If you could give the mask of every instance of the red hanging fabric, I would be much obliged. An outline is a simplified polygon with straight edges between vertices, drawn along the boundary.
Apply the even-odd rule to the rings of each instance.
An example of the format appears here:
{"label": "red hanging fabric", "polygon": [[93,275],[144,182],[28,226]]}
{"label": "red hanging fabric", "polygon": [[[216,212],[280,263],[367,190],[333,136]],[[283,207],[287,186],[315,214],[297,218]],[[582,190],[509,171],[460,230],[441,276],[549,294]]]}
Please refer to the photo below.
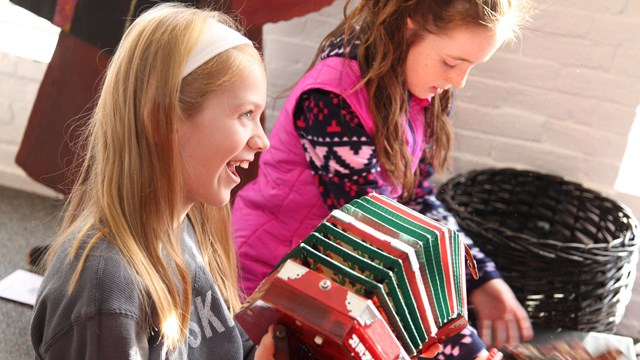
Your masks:
{"label": "red hanging fabric", "polygon": [[77,150],[78,130],[86,120],[92,109],[90,105],[96,97],[102,74],[108,63],[110,56],[93,45],[81,40],[66,32],[61,32],[57,46],[39,89],[15,162],[20,166],[35,180],[65,195],[70,192],[73,180],[73,165]]}
{"label": "red hanging fabric", "polygon": [[58,0],[56,6],[53,18],[52,23],[60,27],[62,31],[69,32],[71,28],[74,13],[76,8],[77,0]]}

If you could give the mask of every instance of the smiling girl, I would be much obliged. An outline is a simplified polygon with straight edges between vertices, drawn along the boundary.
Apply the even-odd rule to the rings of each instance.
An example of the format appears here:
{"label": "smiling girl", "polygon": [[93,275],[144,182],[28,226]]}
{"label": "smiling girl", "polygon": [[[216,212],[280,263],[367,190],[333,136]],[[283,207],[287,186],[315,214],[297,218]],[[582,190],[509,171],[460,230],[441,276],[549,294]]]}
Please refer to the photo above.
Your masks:
{"label": "smiling girl", "polygon": [[161,4],[144,13],[130,26],[109,65],[98,102],[86,132],[87,151],[79,178],[69,199],[61,234],[49,254],[47,269],[33,313],[31,337],[37,359],[240,359],[244,358],[273,359],[274,343],[268,333],[257,350],[230,316],[239,308],[235,251],[231,241],[228,203],[231,189],[241,181],[235,167],[249,165],[256,153],[268,149],[269,143],[259,121],[266,99],[266,78],[262,59],[251,42],[238,32],[230,18],[218,12],[193,9],[175,4]]}
{"label": "smiling girl", "polygon": [[[349,13],[350,0],[345,2],[345,21],[329,34],[320,45],[313,65],[292,90],[270,135],[271,149],[260,158],[260,171],[257,179],[238,192],[233,209],[234,238],[241,262],[241,284],[249,295],[285,254],[302,240],[334,209],[371,192],[382,193],[458,230],[456,223],[434,196],[435,192],[428,180],[432,173],[446,168],[452,143],[452,129],[448,118],[453,90],[463,87],[473,67],[488,60],[501,45],[516,34],[520,25],[527,19],[527,0],[374,0],[357,2]],[[468,277],[469,298],[475,313],[481,337],[497,347],[532,337],[532,330],[527,314],[497,271],[494,264],[466,239],[479,265],[480,279],[475,281]],[[437,357],[443,359],[470,359],[487,357],[488,353],[475,330],[470,327],[446,342]]]}

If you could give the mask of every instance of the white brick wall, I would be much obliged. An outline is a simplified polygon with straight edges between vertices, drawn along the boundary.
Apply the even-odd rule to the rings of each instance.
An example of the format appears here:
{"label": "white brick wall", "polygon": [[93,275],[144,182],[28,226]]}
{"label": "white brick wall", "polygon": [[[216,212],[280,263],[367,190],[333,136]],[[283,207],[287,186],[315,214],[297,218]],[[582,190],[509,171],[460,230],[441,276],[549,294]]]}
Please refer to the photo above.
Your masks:
{"label": "white brick wall", "polygon": [[[23,9],[12,4],[7,0],[0,0],[0,185],[12,187],[49,196],[58,196],[52,190],[30,179],[15,163],[15,157],[32,107],[41,81],[54,48],[59,30],[44,19],[40,19]],[[31,44],[27,48],[24,44]]]}
{"label": "white brick wall", "polygon": [[271,129],[284,102],[283,92],[293,85],[308,67],[314,55],[318,45],[325,35],[335,27],[341,18],[343,1],[337,0],[333,5],[315,13],[288,21],[264,25],[263,44],[269,83],[268,91],[270,100],[265,111],[267,120],[267,130]]}
{"label": "white brick wall", "polygon": [[47,64],[5,53],[0,52],[0,185],[12,187],[49,196],[56,196],[55,192],[44,186],[30,179],[15,163],[15,157],[26,126],[27,120],[35,99],[39,85],[45,72]]}
{"label": "white brick wall", "polygon": [[[640,197],[618,193],[613,189],[640,97],[640,0],[557,0],[539,1],[541,8],[531,28],[524,33],[523,40],[514,46],[501,49],[488,63],[477,66],[467,82],[467,87],[459,92],[453,116],[456,135],[453,173],[491,166],[512,166],[556,174],[581,183],[622,201],[640,215]],[[335,5],[304,17],[265,26],[264,43],[269,83],[270,104],[267,110],[268,130],[272,127],[283,100],[276,97],[294,83],[307,67],[319,42],[341,19],[342,1],[337,0]],[[46,194],[46,190],[26,179],[13,160],[37,87],[46,65],[0,53],[0,183]],[[640,338],[640,277],[636,282],[634,294],[619,329],[620,333]]]}

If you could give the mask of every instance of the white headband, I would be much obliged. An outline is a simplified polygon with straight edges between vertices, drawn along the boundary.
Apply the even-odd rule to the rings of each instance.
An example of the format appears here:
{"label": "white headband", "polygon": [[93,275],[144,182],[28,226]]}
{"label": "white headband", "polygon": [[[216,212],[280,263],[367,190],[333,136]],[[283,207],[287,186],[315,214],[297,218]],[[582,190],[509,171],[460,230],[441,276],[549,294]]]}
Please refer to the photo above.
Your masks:
{"label": "white headband", "polygon": [[212,19],[209,19],[202,33],[199,41],[196,47],[188,58],[182,73],[183,78],[208,60],[221,53],[233,47],[243,44],[252,44],[251,41],[236,31]]}

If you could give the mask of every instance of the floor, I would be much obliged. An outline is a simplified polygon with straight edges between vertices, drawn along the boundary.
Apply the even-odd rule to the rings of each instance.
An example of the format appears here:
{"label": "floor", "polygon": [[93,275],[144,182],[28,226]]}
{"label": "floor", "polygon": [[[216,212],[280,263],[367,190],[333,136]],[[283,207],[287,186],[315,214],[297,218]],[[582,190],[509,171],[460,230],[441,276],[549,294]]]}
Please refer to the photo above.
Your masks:
{"label": "floor", "polygon": [[[62,200],[57,200],[0,187],[0,278],[3,278],[17,269],[30,270],[26,258],[29,250],[32,246],[49,242],[56,234],[58,227],[62,205]],[[34,353],[31,346],[29,334],[29,324],[32,307],[0,298],[0,360],[11,360],[34,359]]]}

